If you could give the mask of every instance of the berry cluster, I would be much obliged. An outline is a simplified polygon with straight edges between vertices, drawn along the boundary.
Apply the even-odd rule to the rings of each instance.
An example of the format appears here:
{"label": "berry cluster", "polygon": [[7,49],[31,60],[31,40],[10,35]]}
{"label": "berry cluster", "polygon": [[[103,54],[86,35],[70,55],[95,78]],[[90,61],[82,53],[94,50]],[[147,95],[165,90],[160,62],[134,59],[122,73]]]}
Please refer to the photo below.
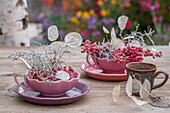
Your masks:
{"label": "berry cluster", "polygon": [[81,53],[86,53],[84,52],[91,53],[97,53],[98,51],[98,47],[97,49],[98,45],[94,43],[92,44],[91,45],[91,41],[87,40],[81,44],[85,47],[81,47],[82,50]]}
{"label": "berry cluster", "polygon": [[[38,79],[40,81],[54,81],[61,80],[56,77],[57,76],[57,72],[59,71],[63,71],[67,72],[70,76],[70,79],[68,80],[72,79],[71,73],[74,72],[73,68],[69,66],[69,67],[64,66],[60,65],[62,62],[56,61],[54,57],[53,59],[50,60],[50,64],[49,64],[45,67],[44,68],[40,67],[36,67],[32,66],[32,68],[30,74],[34,76],[31,77],[34,79]],[[47,67],[51,66],[50,67],[50,68]]]}
{"label": "berry cluster", "polygon": [[117,61],[118,63],[126,61],[127,63],[130,62],[137,62],[137,61],[141,62],[143,59],[142,55],[143,49],[139,47],[137,47],[131,46],[133,47],[127,46],[129,47],[121,49],[119,48],[117,49],[112,52],[113,57],[113,61]]}
{"label": "berry cluster", "polygon": [[141,62],[143,59],[143,55],[144,57],[151,56],[153,57],[153,59],[156,57],[160,57],[162,56],[162,52],[154,52],[149,49],[145,50],[143,48],[134,46],[128,46],[122,49],[118,48],[119,49],[116,49],[110,46],[109,42],[107,42],[103,44],[99,45],[95,44],[96,43],[91,44],[91,41],[87,40],[83,43],[81,44],[84,46],[80,48],[82,49],[81,53],[91,53],[96,55],[97,57],[102,58],[108,58],[114,60],[112,61],[117,61],[118,63],[125,62],[126,60],[127,64],[129,62]]}
{"label": "berry cluster", "polygon": [[162,56],[162,52],[161,51],[159,52],[152,53],[151,50],[147,49],[144,53],[145,58],[147,56],[152,56],[153,58],[154,60],[155,58],[156,57],[161,57]]}

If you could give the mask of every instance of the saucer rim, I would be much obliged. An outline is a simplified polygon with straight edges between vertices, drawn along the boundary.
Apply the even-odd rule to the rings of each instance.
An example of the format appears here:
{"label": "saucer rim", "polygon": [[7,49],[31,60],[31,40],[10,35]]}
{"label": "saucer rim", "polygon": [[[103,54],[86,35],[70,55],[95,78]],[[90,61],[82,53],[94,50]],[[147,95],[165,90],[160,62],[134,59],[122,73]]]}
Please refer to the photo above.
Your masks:
{"label": "saucer rim", "polygon": [[[88,94],[91,89],[87,84],[82,82],[78,82],[78,84],[82,84],[86,86],[87,88],[87,90],[85,92],[75,96],[71,97],[55,97],[57,98],[53,97],[46,97],[42,95],[43,97],[44,98],[33,96],[28,96],[23,94],[18,91],[19,85],[16,84],[14,88],[14,91],[19,95],[25,98],[34,99],[39,100],[43,100],[44,101],[45,100],[50,101],[48,100],[55,101],[64,100],[78,98],[82,96],[87,94],[87,92]],[[24,83],[25,84],[24,82],[19,83],[22,84]]]}
{"label": "saucer rim", "polygon": [[82,68],[82,64],[83,65],[87,64],[87,62],[85,62],[81,64],[80,67],[83,71],[87,73],[93,74],[97,75],[96,74],[103,76],[110,76],[108,77],[112,76],[116,76],[119,77],[123,76],[127,76],[127,75],[126,71],[125,73],[120,73],[122,74],[118,73],[119,74],[114,73],[113,74],[109,73],[95,73],[91,71],[88,71]]}

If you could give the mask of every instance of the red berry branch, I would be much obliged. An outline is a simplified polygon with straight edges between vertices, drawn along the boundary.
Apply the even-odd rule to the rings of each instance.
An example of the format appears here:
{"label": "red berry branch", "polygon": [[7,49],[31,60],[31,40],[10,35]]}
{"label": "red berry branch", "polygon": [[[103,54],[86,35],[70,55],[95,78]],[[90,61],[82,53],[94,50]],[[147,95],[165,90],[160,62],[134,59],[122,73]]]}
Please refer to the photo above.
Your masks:
{"label": "red berry branch", "polygon": [[154,52],[149,49],[145,50],[143,48],[134,46],[128,46],[122,49],[118,48],[118,49],[113,48],[113,50],[111,46],[110,47],[110,42],[106,42],[106,43],[100,45],[93,43],[90,42],[92,41],[87,40],[81,44],[84,46],[80,48],[82,49],[81,53],[86,53],[84,52],[94,54],[98,57],[101,58],[108,58],[114,60],[112,61],[117,61],[119,63],[126,61],[127,63],[130,62],[139,62],[143,61],[143,55],[144,57],[151,56],[152,56],[153,59],[155,59],[155,57],[160,57],[162,56],[162,52]]}
{"label": "red berry branch", "polygon": [[41,43],[37,42],[36,43],[43,47],[44,51],[42,53],[34,51],[35,50],[16,52],[16,53],[9,56],[10,59],[10,56],[14,60],[18,57],[22,60],[27,67],[33,79],[37,79],[41,81],[46,81],[48,82],[60,80],[67,80],[72,79],[74,75],[74,71],[71,67],[67,67],[63,61],[61,61],[61,60],[63,56],[67,51],[66,47],[75,48],[79,47],[80,46],[82,42],[82,38],[80,34],[76,32],[71,32],[66,35],[64,39],[64,42],[59,41],[55,41],[58,39],[59,35],[58,29],[57,26],[53,25],[48,28],[48,40],[53,42],[49,45],[42,45]]}
{"label": "red berry branch", "polygon": [[61,79],[54,77],[56,76],[58,71],[64,71],[68,73],[70,77],[69,81],[71,78],[72,80],[72,72],[74,72],[73,68],[69,66],[70,67],[66,67],[65,64],[63,67],[63,63],[59,61],[57,61],[55,57],[52,59],[51,59],[49,64],[51,69],[52,70],[47,69],[46,67],[42,68],[38,68],[32,67],[31,73],[29,74],[33,75],[33,79],[38,79],[40,81],[44,80],[47,81],[56,81]]}
{"label": "red berry branch", "polygon": [[20,52],[16,52],[16,54],[13,54],[8,57],[12,57],[14,59],[17,57],[21,57],[27,61],[31,67],[31,69],[29,69],[30,74],[32,75],[32,79],[36,79],[40,81],[54,81],[61,80],[58,76],[58,72],[60,71],[68,73],[69,77],[68,80],[69,78],[69,80],[73,78],[73,76],[72,76],[74,71],[72,67],[69,66],[69,67],[64,64],[64,62],[57,58],[56,57],[50,58],[50,56],[46,53],[43,54],[43,53],[40,54],[32,50],[31,51],[27,51],[27,52],[24,51]]}
{"label": "red berry branch", "polygon": [[32,69],[30,73],[32,76],[33,74],[32,78],[34,79],[38,79],[39,81],[46,80],[50,81],[54,81],[61,80],[55,77],[58,71],[64,71],[68,73],[69,73],[70,79],[68,80],[72,79],[72,72],[74,72],[73,68],[69,66],[69,67],[64,66],[62,67],[58,67],[56,63],[54,62],[52,62],[53,66],[52,71],[50,71],[45,68],[35,69],[33,66]]}

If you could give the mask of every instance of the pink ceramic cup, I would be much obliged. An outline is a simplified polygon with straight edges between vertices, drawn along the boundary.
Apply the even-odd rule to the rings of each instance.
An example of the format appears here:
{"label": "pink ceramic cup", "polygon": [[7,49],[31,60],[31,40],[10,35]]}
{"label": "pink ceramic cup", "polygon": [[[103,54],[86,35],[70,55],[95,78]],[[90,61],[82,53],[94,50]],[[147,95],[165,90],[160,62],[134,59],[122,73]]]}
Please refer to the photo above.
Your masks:
{"label": "pink ceramic cup", "polygon": [[73,72],[73,76],[74,75],[72,79],[71,80],[63,81],[65,80],[60,80],[52,82],[38,81],[40,80],[35,79],[31,79],[31,76],[33,75],[29,74],[24,76],[24,80],[26,84],[29,87],[25,87],[19,83],[17,79],[17,75],[15,74],[14,78],[16,83],[21,87],[27,90],[38,92],[40,92],[41,95],[48,96],[60,96],[65,94],[65,92],[71,89],[75,86],[78,81],[80,77],[80,74],[77,72]]}
{"label": "pink ceramic cup", "polygon": [[[96,56],[95,54],[91,55],[92,54],[87,54],[86,59],[87,63],[92,67],[97,69],[101,69],[104,71],[102,72],[109,73],[124,73],[124,72],[126,68],[126,61],[119,63],[117,61],[113,61],[109,59],[105,58],[100,58],[96,57]],[[89,56],[91,56],[93,61],[95,65],[95,66],[92,64],[91,63],[89,60]]]}

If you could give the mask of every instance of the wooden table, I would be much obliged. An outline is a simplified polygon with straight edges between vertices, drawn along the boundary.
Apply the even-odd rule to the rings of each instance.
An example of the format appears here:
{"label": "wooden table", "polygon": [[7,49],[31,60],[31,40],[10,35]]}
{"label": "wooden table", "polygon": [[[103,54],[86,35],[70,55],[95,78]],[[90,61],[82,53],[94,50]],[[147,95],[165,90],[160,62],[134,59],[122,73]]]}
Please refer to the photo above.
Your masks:
{"label": "wooden table", "polygon": [[[85,55],[87,54],[81,54],[80,51],[80,47],[79,49],[74,51],[71,57],[66,59],[66,62],[70,65],[77,71],[81,73],[81,77],[80,81],[85,83],[89,85],[91,87],[91,91],[86,95],[81,98],[82,99],[72,104],[64,105],[48,106],[32,104],[25,101],[19,96],[14,92],[10,96],[8,92],[9,91],[13,91],[11,87],[15,85],[15,83],[13,77],[13,70],[12,66],[17,62],[14,62],[10,59],[6,58],[11,54],[15,52],[13,51],[19,51],[24,49],[26,48],[8,47],[0,47],[0,113],[13,112],[21,112],[25,113],[30,112],[30,113],[37,112],[42,112],[47,113],[45,112],[51,113],[49,112],[62,113],[133,113],[137,112],[146,113],[170,113],[170,108],[162,108],[154,107],[148,104],[141,106],[136,105],[126,94],[125,89],[126,81],[120,82],[110,82],[97,80],[93,79],[86,75],[87,74],[80,69],[80,65],[84,62],[85,62]],[[151,62],[157,65],[159,71],[160,69],[168,72],[170,75],[170,47],[166,46],[156,46],[156,50],[160,50],[164,53],[163,54],[162,58],[159,58],[153,61],[152,60],[148,60],[148,62]],[[163,96],[170,97],[170,79],[164,86],[158,89],[153,90],[152,93],[157,96]],[[112,101],[112,90],[114,86],[119,83],[121,84],[121,92],[120,97],[117,104]],[[164,79],[161,76],[156,79],[155,83],[159,83]],[[36,50],[40,47],[31,47],[31,49],[36,49]],[[23,81],[23,80],[20,76],[18,80]]]}

